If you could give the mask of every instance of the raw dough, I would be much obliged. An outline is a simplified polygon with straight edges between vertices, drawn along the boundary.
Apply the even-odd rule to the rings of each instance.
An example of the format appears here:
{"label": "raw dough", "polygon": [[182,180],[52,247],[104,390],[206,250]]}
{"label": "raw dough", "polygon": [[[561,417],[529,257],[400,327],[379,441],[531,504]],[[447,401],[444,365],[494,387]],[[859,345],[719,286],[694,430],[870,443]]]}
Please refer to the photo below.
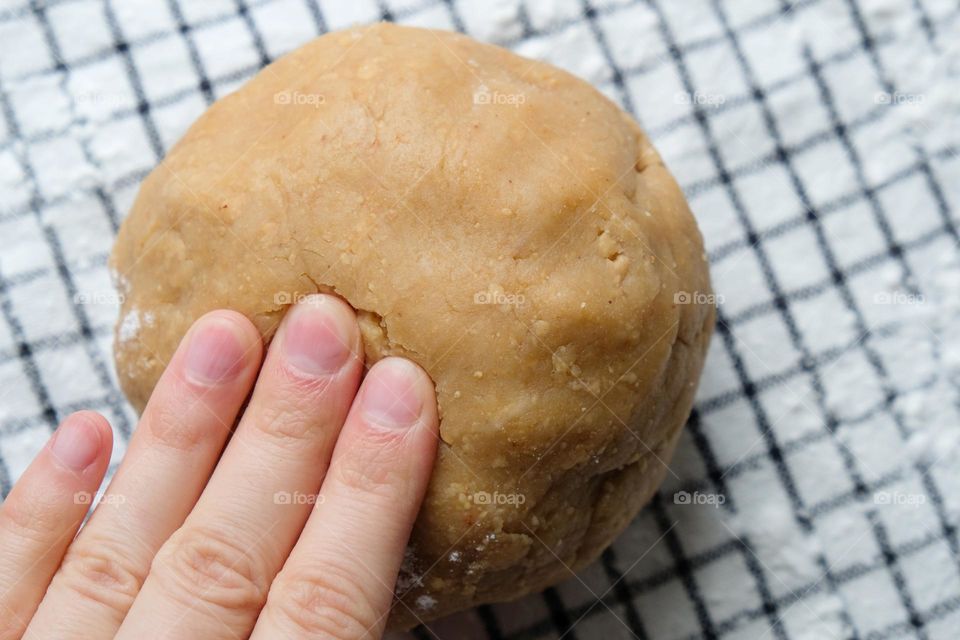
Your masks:
{"label": "raw dough", "polygon": [[358,310],[368,361],[399,354],[420,363],[435,381],[442,413],[442,444],[397,588],[404,605],[395,606],[390,626],[400,628],[481,603],[514,598],[557,582],[595,558],[631,520],[659,485],[690,407],[714,320],[707,265],[699,232],[679,188],[636,123],[585,82],[545,64],[451,33],[380,24],[326,35],[276,61],[236,92],[212,105],[144,182],[116,243],[112,264],[125,299],[116,342],[117,369],[127,398],[142,410],[168,358],[191,323],[206,310],[228,307],[245,313],[269,340],[291,301],[306,293],[334,290]]}

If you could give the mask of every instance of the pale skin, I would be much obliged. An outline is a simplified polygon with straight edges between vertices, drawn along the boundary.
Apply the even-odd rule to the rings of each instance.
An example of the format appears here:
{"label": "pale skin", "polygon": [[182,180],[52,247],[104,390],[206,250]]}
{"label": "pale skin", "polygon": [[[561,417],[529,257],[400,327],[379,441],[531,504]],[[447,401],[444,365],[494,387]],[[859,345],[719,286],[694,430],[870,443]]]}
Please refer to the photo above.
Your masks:
{"label": "pale skin", "polygon": [[293,306],[265,354],[256,328],[240,313],[216,310],[200,318],[187,333],[155,389],[122,462],[90,519],[79,529],[88,508],[86,497],[97,492],[110,461],[113,431],[102,415],[84,410],[67,417],[16,484],[0,509],[0,640],[19,638],[143,639],[148,638],[377,638],[382,634],[407,540],[424,494],[436,452],[438,423],[435,393],[429,377],[408,359],[388,358],[375,363],[364,376],[363,353],[355,315],[348,305],[334,296],[314,295]]}

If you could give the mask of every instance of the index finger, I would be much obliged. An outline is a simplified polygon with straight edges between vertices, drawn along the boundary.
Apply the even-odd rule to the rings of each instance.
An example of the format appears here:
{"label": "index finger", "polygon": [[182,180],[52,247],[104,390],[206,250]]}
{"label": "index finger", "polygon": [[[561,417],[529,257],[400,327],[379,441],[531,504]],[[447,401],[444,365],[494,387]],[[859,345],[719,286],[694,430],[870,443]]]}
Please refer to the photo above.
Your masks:
{"label": "index finger", "polygon": [[315,507],[296,546],[271,587],[266,605],[250,638],[303,637],[378,637],[384,629],[404,551],[426,489],[438,444],[438,413],[433,385],[426,373],[412,362],[399,358],[388,358],[375,364],[368,373],[341,433]]}

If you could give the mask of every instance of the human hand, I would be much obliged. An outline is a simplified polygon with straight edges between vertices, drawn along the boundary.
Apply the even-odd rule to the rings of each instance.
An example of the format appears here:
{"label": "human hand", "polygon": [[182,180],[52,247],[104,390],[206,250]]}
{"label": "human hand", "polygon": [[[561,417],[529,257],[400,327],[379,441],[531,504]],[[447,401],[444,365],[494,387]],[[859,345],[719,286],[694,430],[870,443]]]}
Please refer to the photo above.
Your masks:
{"label": "human hand", "polygon": [[[260,336],[248,319],[233,311],[215,311],[199,319],[184,338],[151,396],[119,469],[87,524],[75,535],[108,466],[113,434],[105,419],[93,411],[69,415],[16,484],[0,511],[0,639],[17,638],[273,638],[378,638],[385,625],[402,556],[429,479],[437,446],[438,415],[432,383],[421,369],[407,360],[391,357],[374,364],[362,382],[363,354],[356,318],[349,306],[334,296],[314,295],[290,309],[264,359]],[[251,387],[255,388],[230,441],[223,447]]]}

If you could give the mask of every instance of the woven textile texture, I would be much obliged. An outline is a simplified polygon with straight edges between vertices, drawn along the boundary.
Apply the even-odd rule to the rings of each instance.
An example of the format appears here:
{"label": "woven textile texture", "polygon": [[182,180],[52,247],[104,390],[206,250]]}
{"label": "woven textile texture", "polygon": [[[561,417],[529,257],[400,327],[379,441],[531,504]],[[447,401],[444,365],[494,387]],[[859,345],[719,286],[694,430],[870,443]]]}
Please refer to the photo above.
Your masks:
{"label": "woven textile texture", "polygon": [[325,31],[380,20],[455,30],[558,65],[586,79],[640,120],[685,191],[705,236],[721,313],[696,405],[661,493],[599,561],[555,588],[510,604],[487,606],[415,629],[416,638],[651,638],[915,638],[960,638],[960,169],[960,3],[952,0],[159,0],[0,0],[0,487],[4,496],[65,414],[86,407],[106,414],[115,429],[114,469],[137,422],[115,382],[110,344],[118,306],[106,264],[114,236],[143,178],[209,103],[237,88],[270,61]]}

